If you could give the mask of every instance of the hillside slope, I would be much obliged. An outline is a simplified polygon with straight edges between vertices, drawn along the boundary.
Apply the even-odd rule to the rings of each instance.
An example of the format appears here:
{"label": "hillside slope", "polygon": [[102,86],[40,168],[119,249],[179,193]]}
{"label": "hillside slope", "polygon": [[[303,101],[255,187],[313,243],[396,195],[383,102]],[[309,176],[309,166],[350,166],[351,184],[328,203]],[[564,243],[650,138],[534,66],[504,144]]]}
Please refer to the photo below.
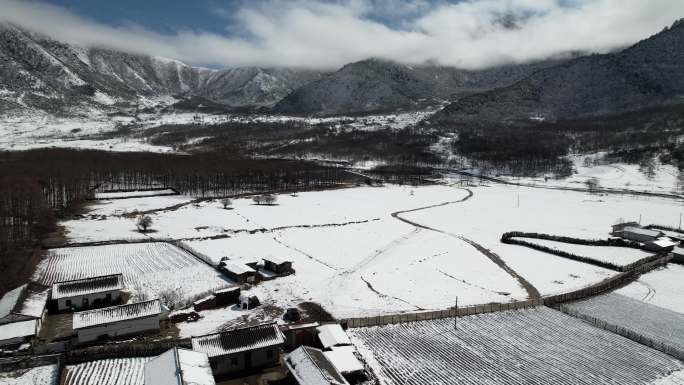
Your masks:
{"label": "hillside slope", "polygon": [[573,119],[633,111],[657,106],[684,102],[684,21],[678,21],[669,28],[618,53],[582,57],[548,68],[540,70],[510,86],[462,98],[450,104],[431,119],[441,124],[456,123],[478,124],[490,122],[520,123],[532,120],[546,120]]}

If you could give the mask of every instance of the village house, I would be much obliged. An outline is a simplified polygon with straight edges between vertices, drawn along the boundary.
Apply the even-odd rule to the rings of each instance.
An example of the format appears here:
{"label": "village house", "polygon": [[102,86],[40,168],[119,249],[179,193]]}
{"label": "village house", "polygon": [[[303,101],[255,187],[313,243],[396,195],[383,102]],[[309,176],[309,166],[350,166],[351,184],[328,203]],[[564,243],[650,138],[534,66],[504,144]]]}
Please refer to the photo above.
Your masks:
{"label": "village house", "polygon": [[276,323],[268,323],[255,326],[241,328],[192,338],[192,347],[194,351],[205,353],[209,359],[214,376],[224,376],[277,365],[279,361],[280,353],[285,340]]}
{"label": "village house", "polygon": [[46,305],[48,293],[47,289],[26,284],[7,292],[0,300],[0,346],[5,346],[20,345],[29,342],[39,331],[46,316]]}
{"label": "village house", "polygon": [[656,230],[652,230],[636,227],[631,227],[627,226],[617,234],[624,239],[640,242],[646,242],[653,241],[663,236],[663,232]]}
{"label": "village house", "polygon": [[57,311],[64,311],[84,309],[106,306],[117,303],[121,300],[122,291],[124,287],[122,274],[110,275],[86,278],[74,280],[57,282],[53,284],[51,299],[56,302]]}
{"label": "village house", "polygon": [[364,378],[365,376],[365,369],[363,365],[356,356],[354,346],[341,346],[337,347],[333,347],[332,350],[323,352],[326,357],[339,372],[350,382],[355,382]]}
{"label": "village house", "polygon": [[313,347],[302,346],[286,356],[284,362],[292,379],[299,385],[350,385],[342,375],[328,359],[322,351]]}
{"label": "village house", "polygon": [[220,265],[220,269],[232,280],[239,284],[248,283],[252,283],[256,281],[257,271],[253,268],[245,264],[232,262],[223,263],[223,261]]}
{"label": "village house", "polygon": [[0,349],[15,348],[23,344],[28,343],[35,337],[38,332],[38,325],[37,320],[31,318],[30,320],[8,323],[0,325]]}
{"label": "village house", "polygon": [[631,222],[625,222],[612,225],[612,230],[611,234],[615,236],[620,236],[620,234],[625,228],[630,227],[640,228],[640,224],[634,221],[629,221]]}
{"label": "village house", "polygon": [[95,341],[100,338],[111,338],[139,334],[147,332],[160,331],[160,321],[168,316],[168,311],[158,299],[135,303],[73,313],[73,328],[77,335],[77,339],[79,343]]}
{"label": "village house", "polygon": [[661,253],[672,251],[677,244],[677,242],[673,241],[669,238],[665,237],[662,237],[655,240],[645,242],[643,248],[646,250]]}
{"label": "village house", "polygon": [[264,265],[264,269],[273,273],[280,275],[288,274],[292,272],[292,262],[290,261],[284,260],[274,256],[263,257]]}
{"label": "village house", "polygon": [[207,355],[203,353],[175,347],[158,356],[145,363],[144,370],[144,385],[215,385],[215,382]]}
{"label": "village house", "polygon": [[300,323],[281,325],[280,328],[284,335],[286,340],[284,348],[289,351],[303,345],[310,346],[314,346],[316,343],[316,337],[317,333],[316,328],[321,325],[317,322],[311,322],[309,323]]}

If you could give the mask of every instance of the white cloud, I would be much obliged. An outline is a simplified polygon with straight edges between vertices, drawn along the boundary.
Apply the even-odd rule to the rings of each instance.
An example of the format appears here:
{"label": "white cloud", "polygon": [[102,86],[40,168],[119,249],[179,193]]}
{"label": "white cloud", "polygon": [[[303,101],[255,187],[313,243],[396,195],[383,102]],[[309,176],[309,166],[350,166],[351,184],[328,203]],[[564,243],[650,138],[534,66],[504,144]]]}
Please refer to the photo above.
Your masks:
{"label": "white cloud", "polygon": [[[55,39],[86,46],[103,46],[130,52],[166,56],[194,64],[221,66],[244,66],[248,65],[335,68],[350,62],[375,57],[416,64],[431,60],[442,64],[471,68],[538,59],[573,50],[600,52],[626,46],[655,33],[684,15],[684,0],[468,0],[453,4],[441,1],[371,0],[340,0],[333,2],[314,0],[265,0],[246,3],[235,13],[227,31],[241,31],[236,35],[223,35],[201,31],[178,30],[174,35],[163,35],[137,25],[109,26],[78,16],[62,8],[34,1],[0,0],[0,21],[10,22],[51,36]],[[513,29],[501,20],[506,17],[514,21]]]}

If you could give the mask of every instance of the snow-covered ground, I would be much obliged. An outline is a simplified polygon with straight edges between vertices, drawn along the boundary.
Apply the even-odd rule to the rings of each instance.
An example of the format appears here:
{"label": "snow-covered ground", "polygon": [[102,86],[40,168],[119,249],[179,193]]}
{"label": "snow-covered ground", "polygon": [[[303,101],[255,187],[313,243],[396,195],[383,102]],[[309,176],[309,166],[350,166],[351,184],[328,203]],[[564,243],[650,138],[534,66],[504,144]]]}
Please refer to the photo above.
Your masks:
{"label": "snow-covered ground", "polygon": [[184,303],[215,289],[231,286],[233,282],[228,280],[212,268],[189,254],[167,243],[143,243],[61,248],[49,250],[48,254],[38,267],[33,278],[46,286],[56,282],[119,273],[123,274],[126,290],[131,292],[132,300],[142,300],[156,298],[168,292],[176,294],[178,303]]}
{"label": "snow-covered ground", "polygon": [[623,266],[653,255],[653,253],[646,252],[638,249],[623,247],[599,246],[581,245],[542,239],[528,238],[514,238],[530,243],[551,248],[557,250],[562,251],[589,258],[594,260],[611,263],[619,266]]}
{"label": "snow-covered ground", "polygon": [[[149,237],[136,231],[133,218],[107,214],[135,210],[137,201],[157,210],[152,213],[154,236],[182,239],[190,246],[217,262],[224,256],[238,262],[257,261],[268,255],[291,260],[297,274],[261,283],[248,292],[258,295],[263,303],[283,309],[304,302],[316,302],[339,318],[450,307],[458,296],[459,305],[522,300],[528,295],[517,280],[465,240],[477,243],[497,254],[506,264],[531,283],[544,295],[566,292],[599,282],[617,272],[518,246],[501,244],[500,237],[504,232],[515,230],[547,233],[585,238],[606,238],[617,218],[637,219],[641,213],[643,222],[664,223],[679,218],[672,213],[679,203],[670,199],[615,195],[598,197],[587,193],[499,185],[472,187],[472,197],[467,189],[444,185],[417,187],[389,185],[385,187],[363,187],[278,196],[277,206],[255,205],[250,198],[234,199],[231,209],[224,209],[218,200],[192,203],[186,196],[123,199],[97,202],[92,212],[98,215],[64,222],[70,241],[93,241]],[[623,259],[632,261],[648,254],[632,249],[592,247],[581,252],[600,258]],[[220,324],[246,314],[228,311],[224,314],[213,314],[186,334],[211,330]],[[403,222],[401,218],[413,221],[426,228]]]}
{"label": "snow-covered ground", "polygon": [[56,385],[58,382],[59,374],[57,365],[49,365],[47,366],[43,366],[9,372],[4,372],[0,373],[0,384],[7,385]]}
{"label": "snow-covered ground", "polygon": [[177,195],[171,196],[158,196],[135,198],[104,200],[96,201],[89,205],[88,210],[88,215],[95,215],[102,216],[131,214],[133,213],[166,208],[188,203],[193,199],[189,197]]}
{"label": "snow-covered ground", "polygon": [[568,178],[560,179],[554,179],[551,175],[547,178],[542,177],[536,178],[525,178],[503,177],[501,178],[514,182],[561,187],[586,188],[586,182],[593,178],[598,179],[600,188],[621,189],[662,193],[669,193],[676,190],[678,170],[675,166],[660,164],[657,160],[653,160],[655,168],[651,179],[641,171],[639,165],[618,163],[608,164],[600,163],[594,166],[592,162],[585,164],[585,158],[593,159],[603,157],[604,153],[570,156],[569,160],[574,164],[575,173]]}
{"label": "snow-covered ground", "polygon": [[616,291],[616,293],[660,307],[684,314],[684,266],[676,264],[668,264],[667,266],[640,276],[638,280]]}
{"label": "snow-covered ground", "polygon": [[477,242],[496,253],[511,267],[528,280],[544,295],[566,292],[592,284],[614,274],[613,271],[569,260],[520,246],[502,244],[499,239],[504,232],[513,231],[537,232],[581,238],[607,238],[613,224],[620,218],[637,221],[641,215],[642,223],[655,223],[672,224],[678,222],[681,202],[670,199],[627,195],[616,195],[596,196],[581,192],[544,189],[493,184],[488,187],[483,186],[472,188],[474,196],[465,202],[404,214],[405,218],[439,229],[462,235]]}

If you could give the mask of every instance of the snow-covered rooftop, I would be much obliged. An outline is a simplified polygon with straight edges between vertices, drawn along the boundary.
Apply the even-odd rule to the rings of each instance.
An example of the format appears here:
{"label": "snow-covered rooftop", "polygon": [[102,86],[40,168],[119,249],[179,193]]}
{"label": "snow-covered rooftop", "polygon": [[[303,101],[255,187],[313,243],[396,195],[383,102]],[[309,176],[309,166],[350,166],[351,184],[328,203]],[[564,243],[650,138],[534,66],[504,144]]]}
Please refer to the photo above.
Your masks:
{"label": "snow-covered rooftop", "polygon": [[110,307],[79,312],[73,314],[73,329],[80,329],[105,324],[157,315],[162,314],[162,303],[157,299],[154,300]]}
{"label": "snow-covered rooftop", "polygon": [[324,354],[328,360],[332,363],[339,372],[344,373],[351,373],[363,371],[364,367],[354,354],[355,348],[352,346],[342,346],[340,347],[333,347],[332,351],[326,351]]}
{"label": "snow-covered rooftop", "polygon": [[0,299],[0,318],[6,317],[8,315],[14,310],[21,298],[27,287],[26,284],[9,291]]}
{"label": "snow-covered rooftop", "polygon": [[318,332],[318,336],[324,348],[329,348],[335,346],[351,345],[351,341],[345,332],[339,324],[326,324],[316,328]]}
{"label": "snow-covered rooftop", "polygon": [[348,383],[341,374],[322,352],[321,350],[309,347],[303,346],[290,353],[285,359],[285,364],[290,372],[297,381],[299,385],[347,385]]}
{"label": "snow-covered rooftop", "polygon": [[210,357],[227,355],[245,351],[280,345],[284,343],[285,339],[282,333],[279,329],[276,323],[268,323],[255,326],[242,328],[229,331],[202,336],[192,338],[192,350],[205,353]]}
{"label": "snow-covered rooftop", "polygon": [[204,353],[183,349],[173,348],[147,362],[144,369],[145,385],[215,385],[215,382],[207,355]]}
{"label": "snow-covered rooftop", "polygon": [[36,329],[36,320],[30,320],[26,321],[16,322],[0,325],[0,341],[23,337],[31,336],[35,335]]}
{"label": "snow-covered rooftop", "polygon": [[53,286],[52,291],[52,298],[55,299],[66,298],[97,293],[118,290],[122,290],[124,287],[122,274],[114,274],[102,276],[91,277],[74,280],[56,282]]}
{"label": "snow-covered rooftop", "polygon": [[249,266],[239,263],[232,263],[232,262],[226,264],[225,269],[235,274],[239,275],[249,273],[255,273],[255,270]]}
{"label": "snow-covered rooftop", "polygon": [[672,247],[678,244],[674,240],[673,242],[670,238],[664,237],[657,239],[653,241],[647,242],[650,244],[655,245],[661,248],[665,248]]}
{"label": "snow-covered rooftop", "polygon": [[42,318],[43,314],[45,310],[48,298],[49,293],[49,289],[46,289],[42,291],[33,292],[29,292],[26,298],[22,303],[21,307],[18,312],[23,315],[38,318]]}
{"label": "snow-covered rooftop", "polygon": [[678,246],[673,249],[673,253],[677,255],[684,255],[684,247],[683,247]]}
{"label": "snow-covered rooftop", "polygon": [[622,230],[625,232],[628,232],[636,234],[639,234],[652,237],[657,237],[661,236],[662,233],[660,231],[647,229],[636,227],[626,227]]}
{"label": "snow-covered rooftop", "polygon": [[277,265],[279,265],[287,262],[291,262],[291,261],[283,259],[282,258],[270,255],[270,256],[263,257],[263,260],[271,262]]}

